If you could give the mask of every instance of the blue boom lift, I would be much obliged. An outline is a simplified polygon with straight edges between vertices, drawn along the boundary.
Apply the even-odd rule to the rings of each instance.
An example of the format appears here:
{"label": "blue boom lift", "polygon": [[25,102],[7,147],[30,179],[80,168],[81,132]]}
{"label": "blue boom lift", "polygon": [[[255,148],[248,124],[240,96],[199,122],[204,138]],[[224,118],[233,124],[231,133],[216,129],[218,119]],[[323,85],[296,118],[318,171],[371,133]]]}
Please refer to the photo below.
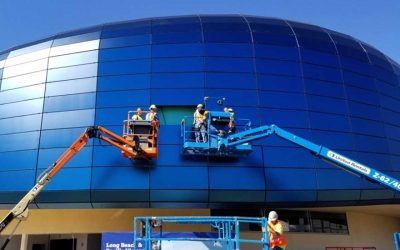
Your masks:
{"label": "blue boom lift", "polygon": [[359,176],[363,176],[371,180],[379,183],[396,191],[400,191],[400,181],[371,167],[365,165],[336,152],[326,147],[314,143],[289,132],[274,125],[267,125],[254,128],[250,128],[249,122],[241,130],[235,133],[228,133],[227,127],[230,120],[231,114],[227,112],[223,112],[209,111],[207,117],[207,131],[205,132],[208,140],[197,142],[193,139],[194,132],[187,118],[182,122],[182,134],[184,139],[183,146],[183,154],[187,155],[210,156],[221,156],[238,157],[247,155],[252,152],[252,147],[249,142],[266,137],[274,134],[281,138],[308,150],[316,156],[329,163]]}

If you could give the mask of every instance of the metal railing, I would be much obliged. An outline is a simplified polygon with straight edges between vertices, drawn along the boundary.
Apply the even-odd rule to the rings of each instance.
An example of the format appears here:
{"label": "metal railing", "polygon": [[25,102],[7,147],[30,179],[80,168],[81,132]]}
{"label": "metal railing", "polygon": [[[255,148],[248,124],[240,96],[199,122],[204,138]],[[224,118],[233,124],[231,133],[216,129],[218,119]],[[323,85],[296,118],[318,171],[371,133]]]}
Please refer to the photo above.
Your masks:
{"label": "metal railing", "polygon": [[[159,249],[162,244],[162,241],[200,241],[205,242],[210,241],[223,243],[226,247],[227,250],[240,250],[240,245],[244,243],[261,245],[263,250],[269,250],[268,232],[267,227],[268,223],[266,218],[242,217],[228,217],[206,216],[181,216],[175,216],[171,217],[136,217],[134,220],[134,250],[136,250],[139,243],[143,249],[148,250],[155,249]],[[162,228],[165,223],[182,224],[199,224],[208,225],[216,231],[216,237],[169,237],[167,233],[163,235]],[[260,240],[241,238],[240,229],[241,223],[247,223],[260,225],[262,236]],[[155,235],[152,231],[152,228],[160,228],[159,233]]]}

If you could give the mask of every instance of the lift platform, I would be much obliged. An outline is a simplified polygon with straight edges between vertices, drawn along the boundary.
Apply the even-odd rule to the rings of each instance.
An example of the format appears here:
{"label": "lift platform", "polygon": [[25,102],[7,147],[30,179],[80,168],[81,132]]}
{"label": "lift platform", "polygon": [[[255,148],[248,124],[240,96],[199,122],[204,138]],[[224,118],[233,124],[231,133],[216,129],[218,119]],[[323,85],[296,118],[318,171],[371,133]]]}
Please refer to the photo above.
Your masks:
{"label": "lift platform", "polygon": [[[205,249],[212,250],[216,249],[235,250],[239,250],[242,244],[249,244],[258,245],[258,249],[269,250],[269,246],[268,229],[267,231],[268,223],[267,218],[243,217],[230,217],[208,216],[173,216],[171,217],[135,217],[134,222],[134,250],[142,249],[147,250],[163,249],[165,250],[188,249]],[[207,225],[213,230],[209,233],[177,233],[173,234],[163,232],[163,227],[169,224],[174,224]],[[260,229],[260,239],[251,239],[243,238],[240,229],[243,223],[257,225]],[[196,248],[194,242],[202,242],[202,245],[196,244]],[[179,248],[182,244],[184,248]]]}
{"label": "lift platform", "polygon": [[158,153],[157,147],[158,131],[159,126],[157,121],[134,121],[130,118],[133,111],[128,111],[128,118],[124,123],[124,131],[122,137],[109,130],[100,126],[93,126],[86,129],[58,159],[39,176],[37,181],[33,188],[18,202],[0,222],[0,233],[14,220],[18,221],[11,234],[6,240],[0,250],[5,249],[19,224],[29,216],[28,207],[45,187],[53,178],[81,149],[87,145],[90,138],[97,138],[121,150],[123,156],[131,160],[146,159],[152,159],[157,157]]}
{"label": "lift platform", "polygon": [[[132,143],[136,152],[138,152],[137,158],[149,159],[153,159],[158,157],[158,142],[159,126],[159,122],[155,120],[151,121],[143,120],[133,120],[132,118],[136,111],[129,111],[128,114],[127,120],[124,120],[123,125],[123,138]],[[127,156],[124,151],[122,153],[124,157],[128,157]],[[142,112],[145,114],[148,112]]]}
{"label": "lift platform", "polygon": [[[196,141],[195,133],[203,133],[200,131],[195,131],[193,124],[193,116],[189,117],[184,117],[181,124],[181,134],[183,138],[183,154],[188,155],[213,156],[223,156],[236,157],[245,156],[252,152],[252,146],[247,142],[234,145],[236,146],[221,148],[220,145],[220,139],[229,137],[231,134],[228,126],[231,119],[231,113],[220,111],[209,111],[207,115],[206,124],[206,130],[204,131],[206,140]],[[250,129],[250,124],[248,119],[241,119],[236,121],[236,127],[237,131],[244,131]]]}

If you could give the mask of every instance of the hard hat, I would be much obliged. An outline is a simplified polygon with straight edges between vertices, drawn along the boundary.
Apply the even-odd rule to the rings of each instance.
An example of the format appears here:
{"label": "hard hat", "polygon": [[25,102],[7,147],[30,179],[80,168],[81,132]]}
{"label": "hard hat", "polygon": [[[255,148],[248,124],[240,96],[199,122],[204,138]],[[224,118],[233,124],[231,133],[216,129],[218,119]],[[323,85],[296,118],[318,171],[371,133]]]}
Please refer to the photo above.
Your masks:
{"label": "hard hat", "polygon": [[156,105],[152,104],[149,108],[149,110],[153,109],[157,109]]}
{"label": "hard hat", "polygon": [[203,104],[199,104],[198,103],[197,108],[203,108]]}
{"label": "hard hat", "polygon": [[269,211],[268,220],[271,221],[276,221],[278,219],[278,215],[276,211],[271,211],[270,213]]}
{"label": "hard hat", "polygon": [[139,107],[138,109],[137,107],[137,111],[141,111],[143,110]]}
{"label": "hard hat", "polygon": [[228,108],[228,112],[233,112],[233,109],[232,108]]}

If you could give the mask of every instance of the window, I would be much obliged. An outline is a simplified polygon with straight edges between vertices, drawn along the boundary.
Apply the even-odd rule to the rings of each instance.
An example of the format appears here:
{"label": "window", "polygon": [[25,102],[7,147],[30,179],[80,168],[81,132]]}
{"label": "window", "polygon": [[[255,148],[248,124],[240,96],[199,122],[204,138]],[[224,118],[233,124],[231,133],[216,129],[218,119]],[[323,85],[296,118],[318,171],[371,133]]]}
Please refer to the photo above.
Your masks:
{"label": "window", "polygon": [[[276,210],[279,216],[279,220],[283,221],[286,225],[289,232],[315,232],[322,233],[345,234],[349,234],[347,218],[345,213],[334,213],[320,212],[308,211],[286,210]],[[238,210],[232,209],[211,209],[211,216],[232,216],[253,217],[268,216],[268,214],[264,214],[260,209],[242,209]],[[260,227],[252,227],[250,223],[249,227],[244,226],[241,230],[258,231]]]}
{"label": "window", "polygon": [[309,215],[311,223],[312,232],[332,233],[343,234],[349,234],[347,222],[346,214],[327,213],[317,212],[310,212]]}
{"label": "window", "polygon": [[193,116],[193,115],[195,108],[194,106],[161,106],[163,107],[158,107],[158,114],[160,121],[161,125],[179,125],[184,117],[187,116]]}

